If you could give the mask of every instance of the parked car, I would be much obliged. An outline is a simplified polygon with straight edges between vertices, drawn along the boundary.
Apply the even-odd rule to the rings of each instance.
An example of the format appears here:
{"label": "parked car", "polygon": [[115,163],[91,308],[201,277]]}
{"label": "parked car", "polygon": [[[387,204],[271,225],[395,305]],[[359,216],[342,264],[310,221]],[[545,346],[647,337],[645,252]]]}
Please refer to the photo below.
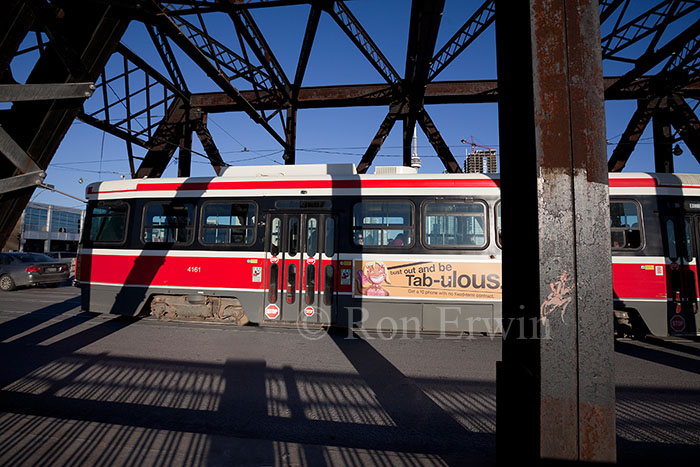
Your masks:
{"label": "parked car", "polygon": [[47,255],[57,260],[70,264],[70,277],[73,277],[75,274],[75,266],[76,262],[77,254],[76,252],[48,252]]}
{"label": "parked car", "polygon": [[10,291],[20,286],[28,286],[42,284],[46,284],[50,286],[56,286],[63,282],[68,280],[70,273],[70,265],[63,261],[56,260],[44,254],[37,253],[9,252],[7,253],[0,253],[0,290],[6,291]]}

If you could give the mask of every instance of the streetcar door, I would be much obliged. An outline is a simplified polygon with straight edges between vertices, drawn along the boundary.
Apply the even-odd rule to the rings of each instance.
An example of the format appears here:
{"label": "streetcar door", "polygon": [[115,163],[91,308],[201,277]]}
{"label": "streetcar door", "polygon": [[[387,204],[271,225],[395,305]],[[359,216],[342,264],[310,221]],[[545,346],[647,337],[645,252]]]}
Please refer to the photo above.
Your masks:
{"label": "streetcar door", "polygon": [[295,322],[299,305],[299,273],[301,256],[300,241],[301,215],[287,214],[271,214],[267,216],[266,257],[265,299],[264,304],[264,320],[268,322]]}
{"label": "streetcar door", "polygon": [[338,261],[336,231],[336,218],[329,214],[304,214],[302,218],[304,223],[302,228],[303,234],[302,263],[301,280],[299,293],[301,298],[298,321],[303,323],[324,324],[329,324],[335,319]]}
{"label": "streetcar door", "polygon": [[667,239],[669,260],[668,269],[669,302],[668,323],[669,334],[695,334],[697,330],[696,314],[698,310],[698,259],[699,233],[698,216],[676,216],[662,218]]}
{"label": "streetcar door", "polygon": [[301,214],[282,213],[268,215],[266,247],[266,265],[264,321],[273,322],[329,324],[334,316],[336,300],[337,262],[335,218],[329,214],[305,213]]}

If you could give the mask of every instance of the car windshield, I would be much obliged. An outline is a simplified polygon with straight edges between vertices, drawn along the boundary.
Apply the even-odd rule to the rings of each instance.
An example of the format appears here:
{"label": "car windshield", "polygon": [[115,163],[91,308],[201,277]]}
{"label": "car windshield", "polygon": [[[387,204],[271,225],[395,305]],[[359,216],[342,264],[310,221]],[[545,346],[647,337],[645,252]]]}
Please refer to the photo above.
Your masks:
{"label": "car windshield", "polygon": [[46,255],[38,253],[25,253],[27,254],[16,255],[12,255],[18,259],[22,262],[28,263],[45,262],[55,262],[54,259]]}

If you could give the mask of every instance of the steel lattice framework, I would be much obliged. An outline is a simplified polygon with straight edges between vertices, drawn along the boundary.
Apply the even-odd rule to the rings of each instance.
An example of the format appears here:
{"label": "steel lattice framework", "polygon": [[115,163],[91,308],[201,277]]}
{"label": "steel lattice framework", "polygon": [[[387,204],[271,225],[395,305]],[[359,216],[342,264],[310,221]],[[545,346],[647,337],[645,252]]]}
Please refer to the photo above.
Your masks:
{"label": "steel lattice framework", "polygon": [[[0,97],[13,104],[0,115],[0,210],[10,214],[0,219],[0,243],[4,243],[36,185],[41,182],[58,146],[75,118],[125,141],[132,177],[160,177],[177,151],[179,176],[189,176],[193,134],[199,138],[215,171],[225,164],[207,127],[207,115],[214,112],[243,112],[282,147],[284,162],[295,164],[297,110],[311,108],[380,106],[388,110],[358,163],[358,172],[367,172],[396,121],[403,123],[403,165],[410,165],[413,129],[418,124],[448,172],[462,171],[425,105],[494,102],[498,99],[497,81],[439,81],[440,73],[497,21],[494,0],[468,2],[473,12],[445,44],[437,44],[445,0],[412,0],[404,74],[397,72],[353,12],[353,2],[334,0],[189,0],[162,2],[154,0],[6,0],[2,5],[0,48]],[[609,161],[609,171],[622,171],[648,122],[654,123],[655,161],[658,171],[673,171],[672,145],[681,139],[700,161],[700,123],[695,112],[700,92],[700,0],[661,0],[641,14],[630,15],[632,0],[599,0],[603,60],[628,65],[626,74],[605,78],[605,97],[609,100],[637,100],[638,106]],[[322,14],[329,16],[383,79],[377,84],[302,86]],[[255,9],[274,9],[292,5],[307,5],[309,13],[294,75],[288,77],[254,17]],[[142,23],[162,65],[156,66],[138,50],[131,50],[120,42],[129,24]],[[193,93],[180,59],[185,55],[220,89],[216,93]],[[30,50],[41,52],[26,82],[17,84],[11,70],[12,61]],[[240,45],[239,53],[209,32],[209,17],[214,14],[230,19],[229,33]],[[144,157],[135,156],[133,145],[147,149]],[[690,26],[677,28],[684,21]]]}

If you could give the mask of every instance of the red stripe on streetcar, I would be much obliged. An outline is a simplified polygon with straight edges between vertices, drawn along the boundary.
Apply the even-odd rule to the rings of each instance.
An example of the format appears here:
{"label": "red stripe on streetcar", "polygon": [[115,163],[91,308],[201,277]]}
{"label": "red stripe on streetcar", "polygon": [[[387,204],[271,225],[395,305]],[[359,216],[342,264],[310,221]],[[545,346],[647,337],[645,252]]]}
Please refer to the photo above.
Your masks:
{"label": "red stripe on streetcar", "polygon": [[634,264],[612,264],[613,280],[613,287],[615,298],[623,299],[628,298],[653,299],[666,299],[668,295],[667,288],[667,278],[665,268],[663,275],[656,275],[655,267],[652,269],[645,269],[644,265]]}
{"label": "red stripe on streetcar", "polygon": [[254,267],[263,268],[263,259],[200,257],[143,256],[98,255],[81,255],[81,268],[79,272],[81,281],[115,284],[210,288],[238,288],[255,289],[262,288],[262,282],[253,282],[254,277],[262,279],[260,274],[254,274]]}
{"label": "red stripe on streetcar", "polygon": [[498,179],[469,180],[451,179],[442,180],[430,179],[418,179],[414,180],[406,179],[394,180],[385,179],[381,180],[305,180],[279,181],[226,181],[192,182],[148,183],[139,183],[135,189],[100,191],[100,193],[106,193],[164,191],[195,191],[218,190],[259,190],[282,189],[352,189],[385,188],[449,188],[453,187],[476,188],[497,188],[501,185]]}
{"label": "red stripe on streetcar", "polygon": [[661,184],[654,178],[610,178],[609,181],[610,187],[621,188],[678,188],[695,189],[700,188],[700,186],[683,184]]}

